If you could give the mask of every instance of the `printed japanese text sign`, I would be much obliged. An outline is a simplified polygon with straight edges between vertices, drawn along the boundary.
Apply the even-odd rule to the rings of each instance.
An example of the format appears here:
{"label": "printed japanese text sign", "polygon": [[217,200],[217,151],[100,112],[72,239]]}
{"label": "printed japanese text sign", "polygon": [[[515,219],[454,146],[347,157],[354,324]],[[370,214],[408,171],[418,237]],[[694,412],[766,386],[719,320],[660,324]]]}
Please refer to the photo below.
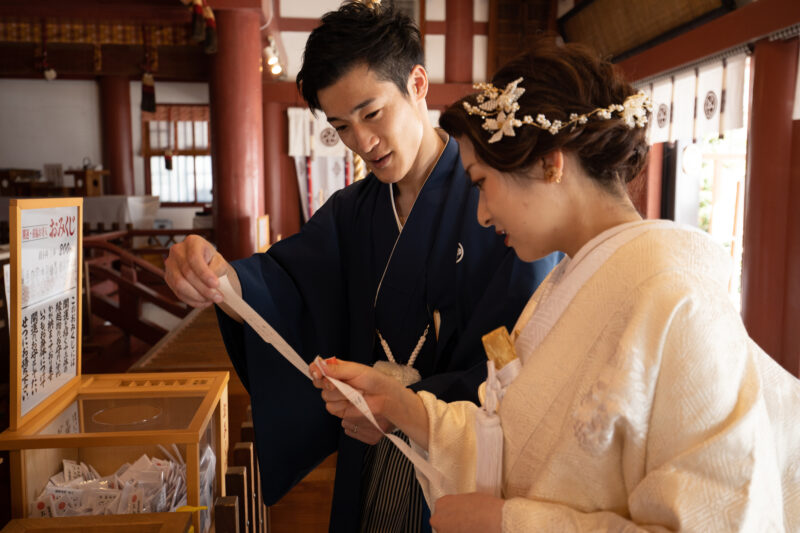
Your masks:
{"label": "printed japanese text sign", "polygon": [[29,415],[35,416],[36,407],[41,405],[57,391],[80,376],[81,322],[82,218],[82,198],[13,200],[10,205],[11,253],[11,376],[11,430],[17,429]]}

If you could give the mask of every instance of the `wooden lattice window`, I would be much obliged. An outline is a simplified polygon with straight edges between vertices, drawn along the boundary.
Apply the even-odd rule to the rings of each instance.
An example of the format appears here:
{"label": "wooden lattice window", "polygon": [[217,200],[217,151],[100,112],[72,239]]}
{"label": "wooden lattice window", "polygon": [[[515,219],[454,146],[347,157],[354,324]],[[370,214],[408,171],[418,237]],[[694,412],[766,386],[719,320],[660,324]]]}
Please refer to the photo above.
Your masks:
{"label": "wooden lattice window", "polygon": [[[209,109],[207,105],[158,105],[154,113],[142,112],[142,153],[145,165],[146,193],[159,196],[162,204],[204,204],[212,201],[212,183],[211,144],[209,129]],[[168,157],[170,153],[172,170],[168,169]]]}

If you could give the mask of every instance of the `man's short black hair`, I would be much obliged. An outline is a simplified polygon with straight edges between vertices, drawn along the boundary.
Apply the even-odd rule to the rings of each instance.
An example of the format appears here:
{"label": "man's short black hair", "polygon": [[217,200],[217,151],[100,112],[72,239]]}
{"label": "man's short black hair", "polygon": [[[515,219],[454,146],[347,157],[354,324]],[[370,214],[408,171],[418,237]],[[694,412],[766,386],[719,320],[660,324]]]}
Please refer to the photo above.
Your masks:
{"label": "man's short black hair", "polygon": [[416,65],[424,65],[424,53],[422,48],[420,32],[412,20],[392,7],[369,7],[357,1],[342,5],[337,11],[327,12],[321,19],[322,24],[313,30],[307,41],[303,57],[303,64],[296,78],[298,88],[311,109],[321,109],[317,92],[334,84],[352,68],[364,63],[382,80],[393,82],[404,95],[408,95],[407,84],[409,74]]}

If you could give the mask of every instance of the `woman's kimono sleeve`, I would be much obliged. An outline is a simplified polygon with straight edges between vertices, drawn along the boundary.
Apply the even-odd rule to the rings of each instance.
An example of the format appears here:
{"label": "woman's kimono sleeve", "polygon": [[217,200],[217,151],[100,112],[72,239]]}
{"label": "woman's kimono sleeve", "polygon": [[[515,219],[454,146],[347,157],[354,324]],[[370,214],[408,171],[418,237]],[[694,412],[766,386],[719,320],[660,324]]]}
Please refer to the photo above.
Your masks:
{"label": "woman's kimono sleeve", "polygon": [[[776,411],[768,408],[761,369],[765,355],[750,341],[734,309],[724,301],[725,293],[698,290],[694,295],[666,290],[672,305],[662,306],[662,298],[642,298],[617,340],[623,374],[598,377],[598,406],[574,404],[571,410],[586,409],[562,423],[561,438],[579,438],[583,454],[575,454],[574,461],[593,461],[592,449],[601,457],[602,451],[614,446],[621,449],[622,490],[627,494],[627,506],[616,510],[584,508],[546,499],[547,487],[536,484],[542,468],[548,468],[547,449],[541,450],[542,464],[505,465],[505,477],[510,469],[526,471],[536,497],[510,497],[503,506],[502,528],[503,532],[624,531],[782,531],[793,528],[784,524],[780,455],[771,413]],[[425,393],[419,393],[429,415],[429,461],[448,477],[447,493],[474,492],[475,447],[474,406],[461,402],[446,404]],[[587,480],[575,491],[610,490],[613,480],[592,477],[587,467]],[[514,412],[504,411],[502,422],[507,439],[515,422]],[[534,430],[528,442],[514,444],[534,448],[545,444]],[[537,402],[536,391],[529,391],[530,401]],[[549,477],[558,479],[558,472],[546,472]]]}
{"label": "woman's kimono sleeve", "polygon": [[[268,251],[233,263],[242,287],[243,298],[283,336],[308,363],[318,354],[346,354],[347,313],[339,248],[341,244],[334,215],[336,202],[333,198],[323,206],[298,234],[275,244]],[[219,325],[226,347],[236,371],[250,395],[265,502],[271,505],[338,447],[339,422],[326,412],[319,393],[305,376],[299,372],[248,326],[238,323],[218,310]]]}
{"label": "woman's kimono sleeve", "polygon": [[[784,531],[780,473],[759,368],[759,358],[766,355],[751,343],[733,307],[722,301],[727,295],[708,292],[681,298],[670,310],[639,309],[620,342],[628,351],[630,336],[643,335],[663,345],[659,358],[633,353],[626,380],[624,404],[641,403],[640,412],[608,421],[609,413],[599,409],[582,422],[608,428],[608,433],[595,433],[599,449],[616,442],[623,447],[623,475],[629,506],[616,512],[577,509],[560,504],[517,497],[506,501],[503,512],[503,532],[544,531]],[[653,366],[640,364],[642,360],[654,362]],[[583,444],[591,450],[593,441]],[[606,396],[605,405],[614,400]]]}
{"label": "woman's kimono sleeve", "polygon": [[478,405],[468,401],[452,402],[448,403],[438,399],[431,393],[421,390],[418,394],[428,414],[429,430],[429,438],[427,451],[421,449],[413,442],[415,449],[427,457],[428,461],[444,474],[445,484],[439,488],[432,486],[424,476],[417,475],[427,502],[433,507],[437,499],[447,494],[469,493],[475,491],[476,451],[474,418]]}

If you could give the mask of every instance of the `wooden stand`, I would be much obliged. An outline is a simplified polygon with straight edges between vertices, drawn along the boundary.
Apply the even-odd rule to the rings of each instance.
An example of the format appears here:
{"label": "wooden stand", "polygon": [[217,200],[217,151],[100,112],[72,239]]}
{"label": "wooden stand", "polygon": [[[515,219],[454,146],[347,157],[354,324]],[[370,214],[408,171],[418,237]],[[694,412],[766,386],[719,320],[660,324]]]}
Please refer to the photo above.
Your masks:
{"label": "wooden stand", "polygon": [[[132,463],[142,455],[165,457],[157,445],[170,449],[175,444],[186,462],[187,504],[191,506],[201,505],[200,459],[206,445],[211,446],[216,456],[214,491],[204,502],[211,506],[217,497],[225,495],[225,475],[227,468],[228,440],[228,372],[185,372],[181,373],[83,375],[75,385],[63,389],[48,399],[48,408],[13,431],[9,430],[0,434],[0,449],[9,450],[12,482],[12,517],[21,518],[28,514],[30,504],[44,488],[49,478],[60,471],[63,458],[89,463],[103,476],[112,474],[125,462]],[[79,423],[74,433],[59,433],[59,423],[70,411]],[[199,511],[193,517],[195,531],[202,532]]]}
{"label": "wooden stand", "polygon": [[0,533],[49,533],[55,531],[66,533],[84,533],[90,531],[113,531],[117,533],[187,533],[191,525],[191,515],[187,513],[144,513],[133,515],[116,515],[49,518],[19,519],[12,520]]}
{"label": "wooden stand", "polygon": [[109,190],[105,183],[110,175],[110,171],[106,170],[97,170],[88,169],[84,170],[71,170],[65,171],[65,174],[69,174],[74,176],[75,182],[74,189],[76,194],[80,196],[102,196],[106,190]]}

